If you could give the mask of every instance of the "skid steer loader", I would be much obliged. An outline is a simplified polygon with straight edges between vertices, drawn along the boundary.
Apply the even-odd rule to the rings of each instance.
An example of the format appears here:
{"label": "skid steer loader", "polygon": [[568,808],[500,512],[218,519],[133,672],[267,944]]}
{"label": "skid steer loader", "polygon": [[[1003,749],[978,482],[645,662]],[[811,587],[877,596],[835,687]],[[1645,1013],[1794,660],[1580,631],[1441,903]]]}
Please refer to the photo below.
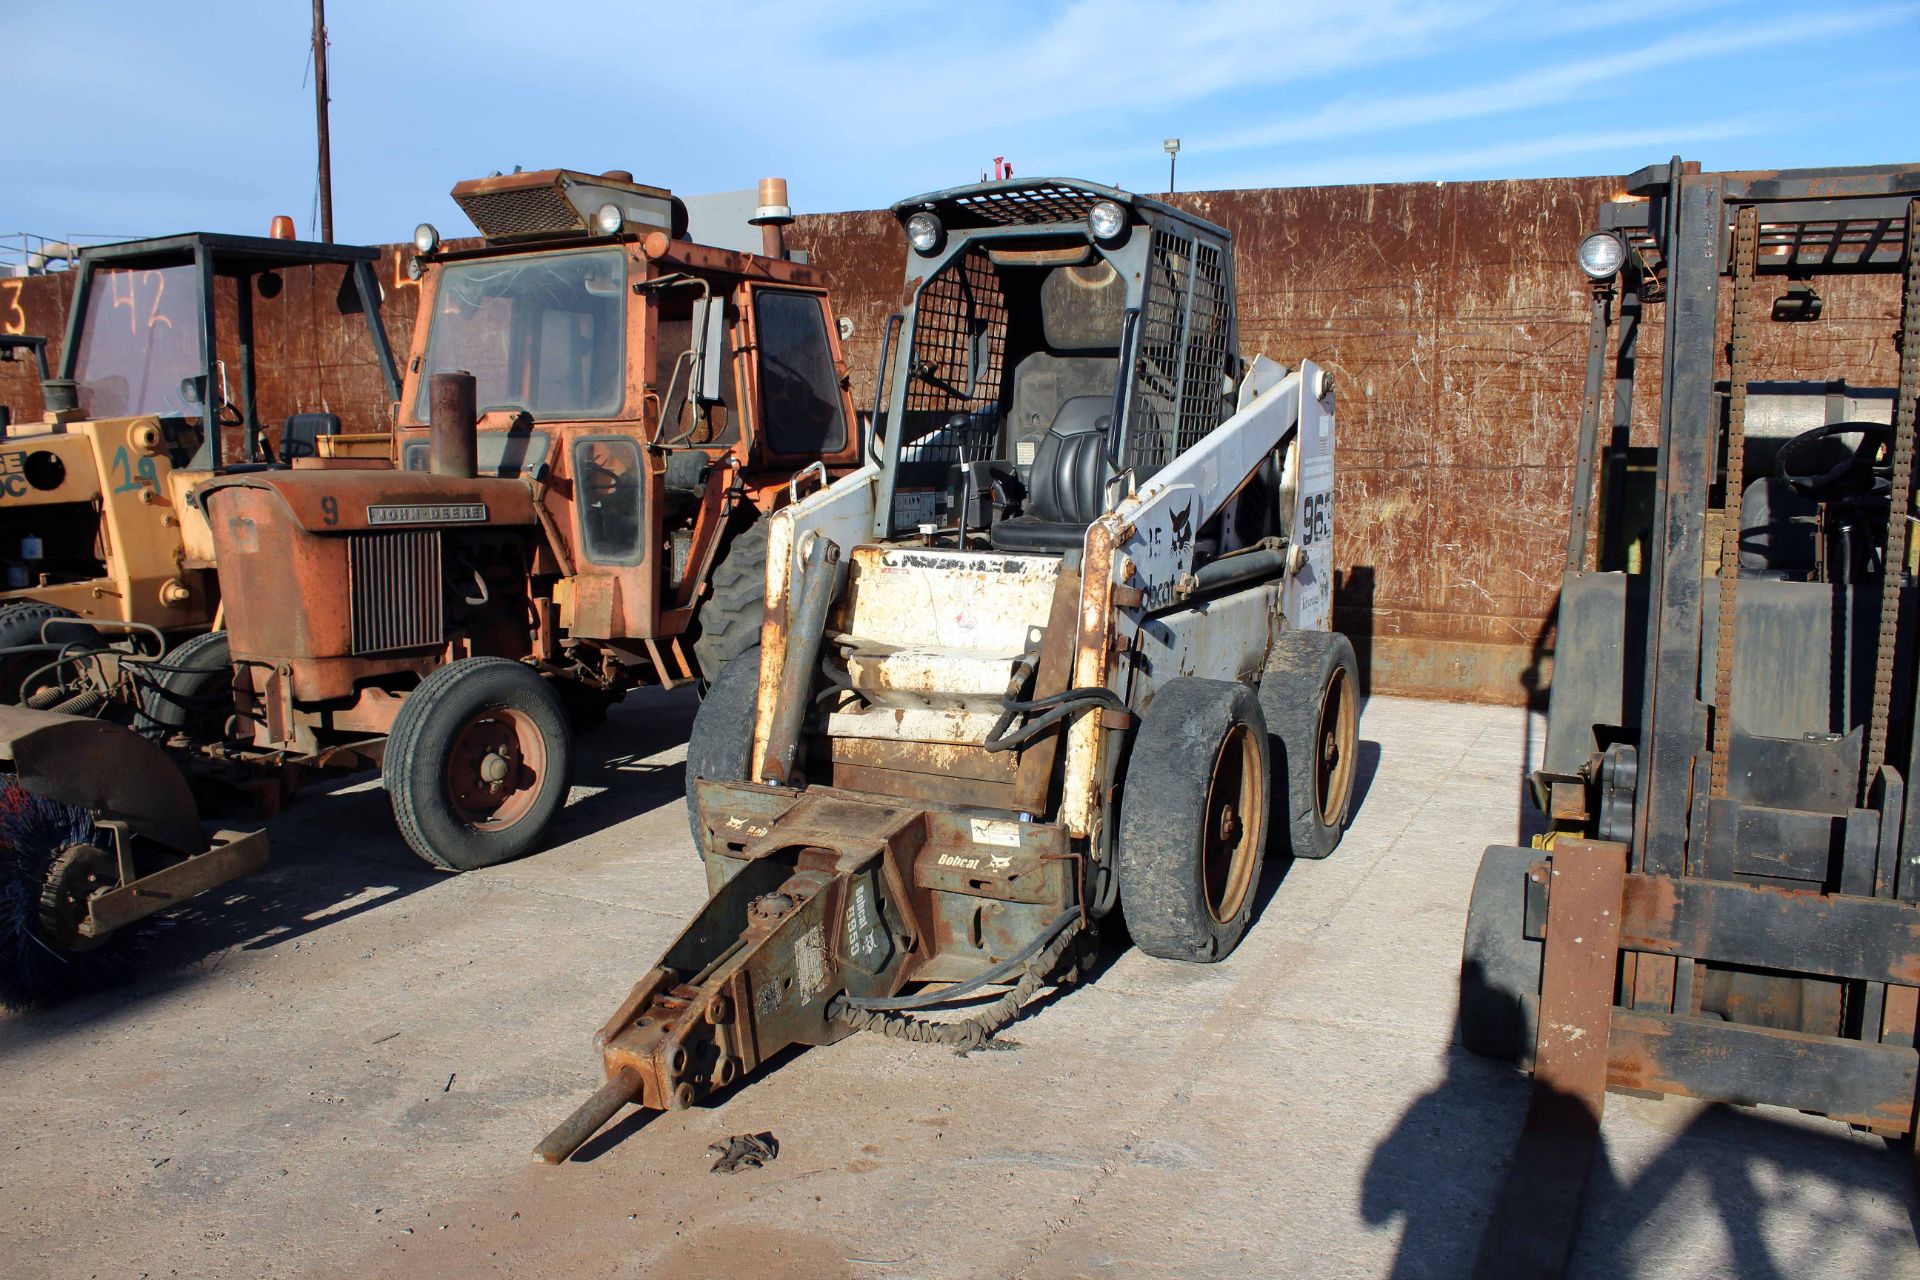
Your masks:
{"label": "skid steer loader", "polygon": [[[1293,856],[1325,857],[1341,838],[1353,792],[1358,691],[1351,645],[1330,632],[1334,400],[1324,371],[1238,357],[1231,239],[1224,230],[1159,202],[1082,181],[998,181],[917,197],[893,208],[909,243],[906,309],[883,334],[877,460],[772,518],[762,644],[719,671],[688,744],[689,819],[713,896],[599,1032],[607,1084],[537,1148],[542,1159],[561,1161],[626,1104],[680,1109],[750,1073],[787,1045],[826,1045],[860,1028],[965,1046],[981,1043],[1120,908],[1136,943],[1155,956],[1210,963],[1228,956],[1247,928],[1269,843]],[[945,1021],[926,1015],[994,984],[1006,989],[991,1005]]]}
{"label": "skid steer loader", "polygon": [[263,863],[264,834],[204,830],[188,781],[157,742],[184,728],[216,733],[232,712],[224,635],[212,630],[220,601],[211,534],[193,488],[218,475],[279,471],[314,454],[341,426],[327,405],[259,385],[257,320],[277,309],[285,331],[300,323],[286,277],[309,271],[315,294],[362,319],[364,360],[341,362],[336,377],[367,379],[356,398],[389,404],[399,395],[397,371],[381,320],[375,249],[274,238],[200,233],[85,248],[80,252],[57,376],[49,376],[42,340],[6,340],[31,352],[41,367],[44,407],[41,421],[8,423],[0,442],[0,897],[0,1005],[34,1004],[124,969],[118,929]]}
{"label": "skid steer loader", "polygon": [[[1636,173],[1577,250],[1592,285],[1588,359],[1544,758],[1532,790],[1551,831],[1532,846],[1487,849],[1472,892],[1461,967],[1460,1036],[1471,1051],[1527,1064],[1534,1076],[1531,1106],[1480,1263],[1483,1276],[1555,1276],[1565,1267],[1609,1089],[1788,1107],[1910,1141],[1920,1100],[1920,809],[1905,791],[1920,766],[1912,521],[1916,385],[1920,383],[1920,166],[1714,173],[1675,160]],[[1843,289],[1854,315],[1896,315],[1897,384],[1887,385],[1889,347],[1823,323],[1821,289]],[[1657,446],[1634,445],[1630,428],[1653,363],[1640,354],[1642,330],[1662,321]],[[1650,503],[1632,494],[1642,477],[1653,480]]]}

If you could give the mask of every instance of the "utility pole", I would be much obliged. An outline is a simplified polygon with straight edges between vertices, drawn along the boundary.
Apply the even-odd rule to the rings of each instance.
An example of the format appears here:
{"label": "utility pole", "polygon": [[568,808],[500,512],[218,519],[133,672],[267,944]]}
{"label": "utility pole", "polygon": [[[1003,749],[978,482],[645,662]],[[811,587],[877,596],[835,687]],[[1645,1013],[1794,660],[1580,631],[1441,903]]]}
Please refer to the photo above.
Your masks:
{"label": "utility pole", "polygon": [[318,162],[318,177],[320,220],[320,238],[323,243],[333,243],[333,224],[331,190],[329,126],[328,120],[327,41],[324,13],[324,0],[313,0],[313,55],[315,74]]}
{"label": "utility pole", "polygon": [[1180,138],[1166,138],[1162,146],[1169,156],[1169,178],[1168,195],[1174,194],[1175,189],[1175,166],[1178,152],[1181,147]]}

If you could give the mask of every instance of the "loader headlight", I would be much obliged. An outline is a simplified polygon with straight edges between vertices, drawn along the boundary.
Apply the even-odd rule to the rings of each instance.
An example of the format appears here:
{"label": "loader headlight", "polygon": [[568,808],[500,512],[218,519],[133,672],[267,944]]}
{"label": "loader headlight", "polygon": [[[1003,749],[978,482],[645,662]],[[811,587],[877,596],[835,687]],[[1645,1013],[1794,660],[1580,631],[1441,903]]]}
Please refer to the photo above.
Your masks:
{"label": "loader headlight", "polygon": [[1088,209],[1087,220],[1089,231],[1096,240],[1106,244],[1115,241],[1125,233],[1127,222],[1125,211],[1119,203],[1109,200],[1099,200]]}
{"label": "loader headlight", "polygon": [[608,202],[599,207],[594,216],[594,228],[598,234],[612,236],[623,230],[625,219],[622,210],[616,203]]}
{"label": "loader headlight", "polygon": [[911,215],[905,224],[907,237],[913,249],[924,255],[931,255],[938,251],[944,242],[945,234],[943,225],[933,213],[923,211]]}
{"label": "loader headlight", "polygon": [[1619,271],[1625,260],[1625,245],[1618,236],[1610,232],[1595,232],[1583,238],[1578,247],[1577,259],[1580,269],[1591,278],[1597,281],[1609,279]]}
{"label": "loader headlight", "polygon": [[413,234],[413,244],[420,255],[431,255],[440,244],[440,234],[432,224],[423,222],[416,227]]}

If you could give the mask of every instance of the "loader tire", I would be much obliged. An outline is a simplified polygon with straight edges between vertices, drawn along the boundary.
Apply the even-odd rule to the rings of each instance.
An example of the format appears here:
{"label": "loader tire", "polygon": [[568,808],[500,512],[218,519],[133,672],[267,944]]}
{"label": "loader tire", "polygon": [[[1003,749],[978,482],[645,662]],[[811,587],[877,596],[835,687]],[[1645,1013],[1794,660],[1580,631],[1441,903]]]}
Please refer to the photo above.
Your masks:
{"label": "loader tire", "polygon": [[468,871],[496,865],[530,853],[567,799],[574,744],[566,707],[549,682],[523,663],[500,657],[474,657],[450,663],[433,671],[403,702],[386,745],[382,772],[398,827],[411,848],[429,864],[449,871]]}
{"label": "loader tire", "polygon": [[1323,859],[1336,849],[1350,820],[1358,760],[1357,739],[1360,688],[1352,643],[1339,632],[1287,631],[1278,640],[1261,677],[1258,698],[1271,734],[1275,806],[1284,805],[1285,821],[1276,821],[1272,828],[1276,852],[1298,858]]}
{"label": "loader tire", "polygon": [[1461,1044],[1476,1055],[1520,1064],[1530,1070],[1537,1032],[1544,944],[1524,936],[1526,880],[1527,868],[1545,855],[1534,849],[1498,846],[1486,849],[1473,886],[1462,949],[1458,1027]]}
{"label": "loader tire", "polygon": [[[0,605],[0,650],[41,644],[42,625],[50,619],[79,617],[71,609],[38,601],[14,601]],[[19,705],[22,701],[21,683],[58,656],[53,651],[0,657],[0,705]],[[57,644],[73,642],[90,649],[102,648],[97,632],[83,624],[72,628],[56,628],[49,634],[48,643]],[[56,673],[49,673],[36,682],[36,687],[49,683]]]}
{"label": "loader tire", "polygon": [[719,669],[696,713],[688,742],[685,773],[689,827],[697,857],[702,844],[695,797],[695,783],[701,778],[735,783],[748,780],[760,670],[761,650],[757,644],[732,659]]}
{"label": "loader tire", "polygon": [[701,603],[697,616],[698,633],[692,644],[700,676],[710,683],[731,659],[759,644],[764,612],[769,524],[759,518],[733,538],[710,575],[710,595]]}
{"label": "loader tire", "polygon": [[1129,931],[1139,948],[1156,957],[1202,962],[1220,961],[1238,945],[1248,926],[1264,860],[1271,795],[1267,731],[1255,692],[1239,683],[1178,676],[1160,689],[1144,712],[1127,765],[1121,809],[1116,872],[1119,894]]}
{"label": "loader tire", "polygon": [[195,744],[217,742],[225,736],[225,728],[233,713],[231,660],[227,632],[213,631],[191,638],[164,655],[158,675],[143,686],[134,728],[148,739],[163,743],[179,732]]}

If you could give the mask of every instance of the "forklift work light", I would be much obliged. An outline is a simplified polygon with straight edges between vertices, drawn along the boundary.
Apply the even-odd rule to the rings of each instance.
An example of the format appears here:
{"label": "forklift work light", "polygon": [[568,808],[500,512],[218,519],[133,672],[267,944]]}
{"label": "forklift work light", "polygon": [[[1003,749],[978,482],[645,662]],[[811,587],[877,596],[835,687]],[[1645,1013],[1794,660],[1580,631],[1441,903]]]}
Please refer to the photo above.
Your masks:
{"label": "forklift work light", "polygon": [[1597,281],[1607,280],[1617,273],[1625,260],[1625,245],[1619,237],[1609,232],[1597,232],[1587,236],[1580,242],[1577,253],[1578,265],[1585,274]]}
{"label": "forklift work light", "polygon": [[424,222],[416,226],[411,240],[419,255],[431,255],[440,244],[440,234],[431,223]]}
{"label": "forklift work light", "polygon": [[601,235],[614,235],[622,230],[625,220],[623,211],[618,204],[611,202],[600,205],[594,216],[594,230]]}

